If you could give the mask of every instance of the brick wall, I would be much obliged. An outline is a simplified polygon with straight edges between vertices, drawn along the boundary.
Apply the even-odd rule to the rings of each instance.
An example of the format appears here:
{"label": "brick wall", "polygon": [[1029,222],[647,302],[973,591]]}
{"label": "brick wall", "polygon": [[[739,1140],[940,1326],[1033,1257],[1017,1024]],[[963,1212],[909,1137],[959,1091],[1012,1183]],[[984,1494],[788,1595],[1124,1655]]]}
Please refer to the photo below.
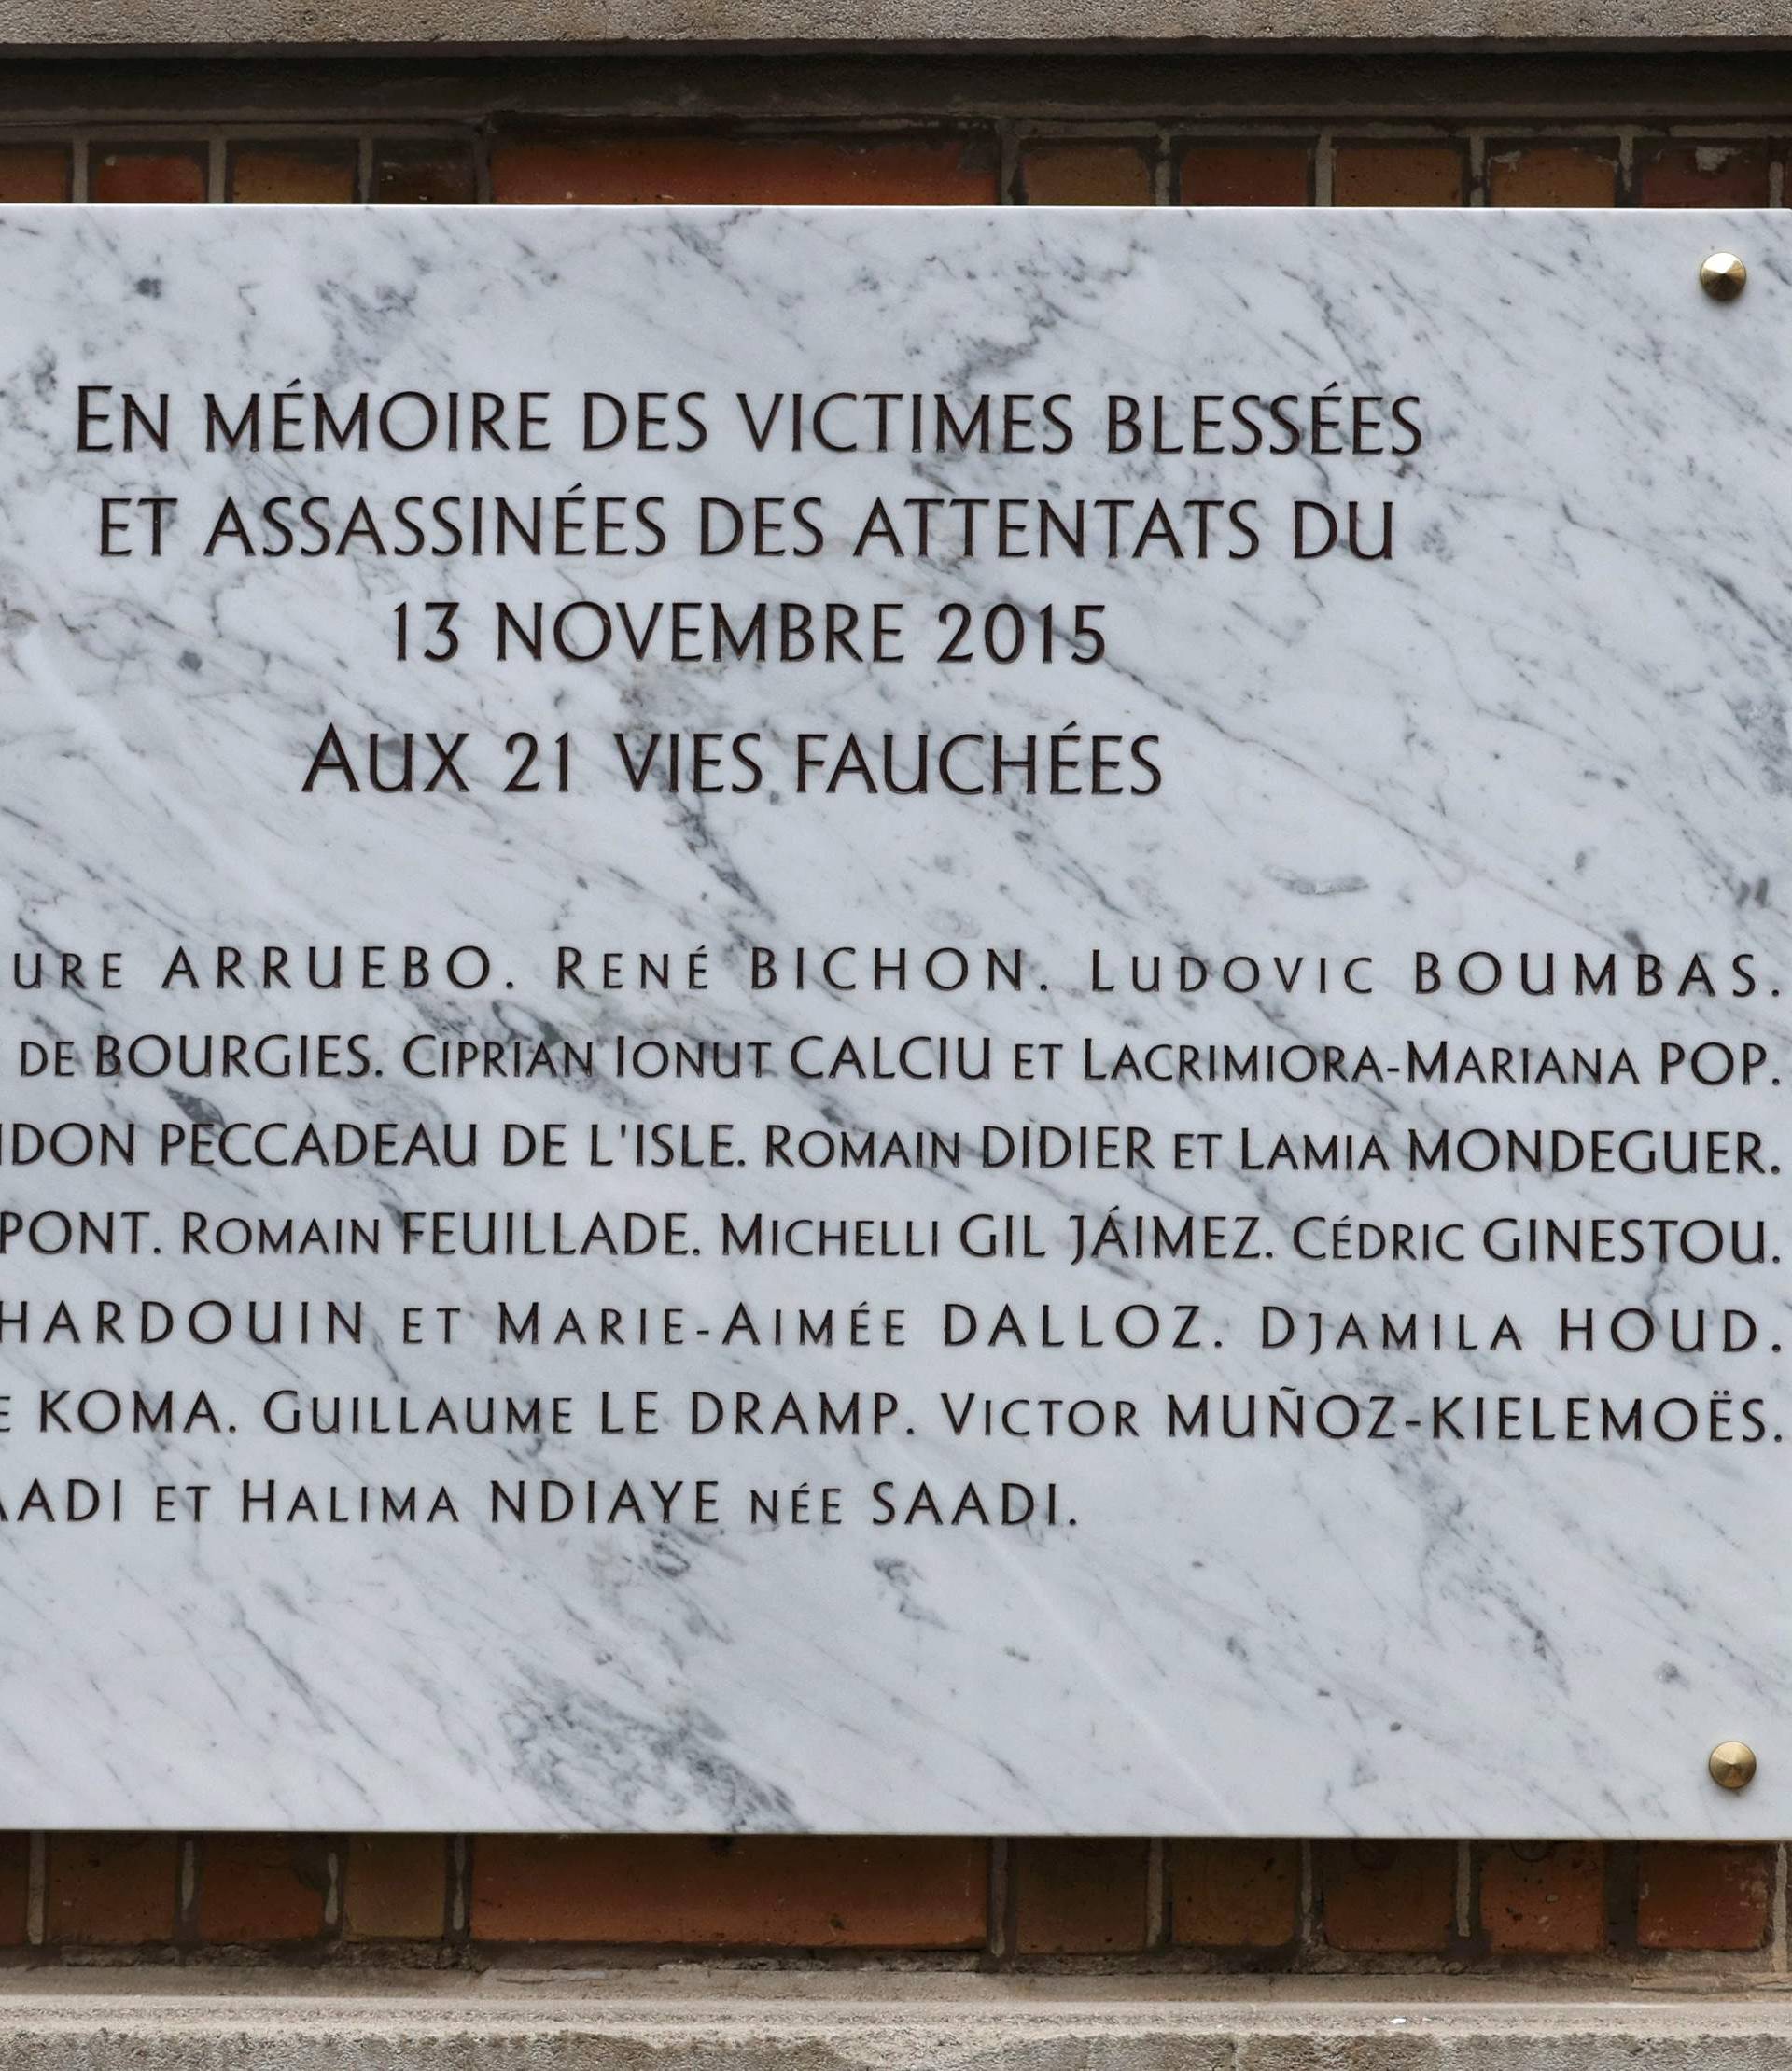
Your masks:
{"label": "brick wall", "polygon": [[562,1962],[656,1965],[672,1955],[783,1955],[805,1960],[930,1959],[946,1967],[1352,1972],[1785,1973],[1785,1848],[1767,1845],[1085,1840],[782,1837],[205,1836],[55,1834],[0,1838],[0,1949],[13,1964],[172,1958],[439,1966]]}
{"label": "brick wall", "polygon": [[1757,123],[1715,126],[1628,124],[1591,133],[1582,126],[1483,125],[1438,134],[1435,125],[1333,125],[1310,133],[1191,134],[1169,125],[964,123],[952,127],[677,130],[662,127],[529,134],[487,127],[403,134],[261,133],[240,129],[183,135],[91,133],[71,137],[20,136],[0,144],[0,201],[626,204],[650,203],[1025,205],[1782,206],[1789,137]]}
{"label": "brick wall", "polygon": [[[1792,130],[1792,60],[1767,52],[1244,61],[1101,55],[928,62],[906,55],[760,66],[737,57],[512,64],[507,60],[132,63],[0,69],[0,201],[449,203],[812,203],[1078,205],[1781,206]],[[171,1836],[0,1836],[0,1962],[91,1962],[138,1957],[427,1965],[663,1962],[668,1953],[928,1961],[944,1966],[1591,1974],[1786,1973],[1786,1859],[1784,1846],[1239,1840]]]}

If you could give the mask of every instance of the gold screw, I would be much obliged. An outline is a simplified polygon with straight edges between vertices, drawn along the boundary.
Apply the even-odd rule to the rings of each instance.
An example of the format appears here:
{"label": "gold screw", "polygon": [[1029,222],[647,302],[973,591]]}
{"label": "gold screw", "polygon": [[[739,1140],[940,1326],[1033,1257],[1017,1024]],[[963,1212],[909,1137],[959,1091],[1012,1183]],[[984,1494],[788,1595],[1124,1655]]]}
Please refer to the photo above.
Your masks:
{"label": "gold screw", "polygon": [[1715,252],[1706,259],[1700,270],[1700,281],[1706,293],[1715,300],[1721,301],[1733,301],[1742,294],[1747,280],[1747,269],[1741,258],[1729,252]]}
{"label": "gold screw", "polygon": [[1712,1750],[1708,1762],[1709,1774],[1716,1784],[1727,1790],[1741,1791],[1751,1783],[1757,1773],[1757,1762],[1753,1749],[1743,1742],[1732,1740],[1721,1742]]}

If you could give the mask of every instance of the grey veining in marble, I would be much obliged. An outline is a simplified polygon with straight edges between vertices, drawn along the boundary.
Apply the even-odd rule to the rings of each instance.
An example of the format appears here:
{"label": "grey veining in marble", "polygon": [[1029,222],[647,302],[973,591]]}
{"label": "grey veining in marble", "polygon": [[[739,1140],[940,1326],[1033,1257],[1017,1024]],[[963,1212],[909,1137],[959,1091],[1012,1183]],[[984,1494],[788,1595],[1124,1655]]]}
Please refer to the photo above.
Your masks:
{"label": "grey veining in marble", "polygon": [[[1791,226],[1763,214],[0,211],[0,1824],[79,1826],[1743,1836],[1791,1819],[1785,1151]],[[316,447],[272,429],[408,392],[506,398],[505,445]],[[717,658],[712,606],[737,629],[759,605],[889,610],[903,658]],[[1040,450],[911,451],[905,400],[877,452],[873,405],[822,397],[1011,404]],[[585,601],[609,613],[601,658],[496,657],[496,617]],[[985,1164],[986,1131],[1097,1126],[1148,1163]],[[655,397],[656,451],[583,449],[584,393]],[[1292,552],[1296,507],[1351,503],[1387,558]],[[546,509],[546,551],[469,551],[469,497]],[[367,736],[466,739],[450,776],[426,746],[410,792],[369,785]],[[1106,450],[1110,396],[1163,397],[1166,452]],[[898,776],[931,757],[925,795],[815,776],[889,736]],[[105,1123],[134,1158],[31,1159],[32,1130]],[[1067,771],[1061,793],[981,784],[999,736]],[[746,505],[764,553],[699,551],[703,498]],[[754,447],[742,407],[801,392],[808,432]],[[1714,245],[1748,258],[1748,292],[1720,308],[1696,284]],[[1716,1790],[1705,1753],[1733,1735],[1761,1755],[1749,1794]],[[1085,514],[1086,551],[1040,551],[1039,500]],[[856,987],[792,984],[795,954],[841,945]],[[1507,1258],[1537,1220],[1584,1244],[1581,1260]],[[208,392],[232,426],[261,397],[259,449],[204,436]],[[590,1044],[594,1069],[497,1076],[497,1065]],[[333,727],[362,780],[303,777]],[[629,1165],[639,1124],[694,1162]],[[969,607],[973,660],[943,659],[953,605]],[[340,990],[305,982],[315,947],[347,953]],[[906,987],[871,986],[873,950],[908,953]],[[1506,1169],[1506,1130],[1570,1169]],[[926,982],[931,951],[966,952],[961,987]],[[499,1308],[539,1317],[539,1343],[500,1342]],[[521,394],[543,396],[539,449],[517,444]],[[1208,984],[1133,990],[1131,959]],[[690,788],[696,735],[716,735],[714,788]],[[512,1248],[483,1256],[461,1238],[496,1215]],[[864,1255],[806,1256],[819,1218]],[[506,1162],[557,1127],[565,1163]],[[761,1075],[719,1075],[740,1043],[763,1045]],[[651,1076],[680,1042],[708,1073]]]}

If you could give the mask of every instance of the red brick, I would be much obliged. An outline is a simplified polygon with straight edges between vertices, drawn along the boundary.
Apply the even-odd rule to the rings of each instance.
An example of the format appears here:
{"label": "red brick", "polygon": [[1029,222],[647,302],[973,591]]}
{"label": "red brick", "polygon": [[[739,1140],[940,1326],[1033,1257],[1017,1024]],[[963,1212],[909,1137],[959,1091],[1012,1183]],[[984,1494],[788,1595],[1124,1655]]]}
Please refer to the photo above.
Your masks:
{"label": "red brick", "polygon": [[95,147],[90,161],[89,189],[94,202],[130,203],[198,203],[205,201],[207,190],[206,153],[202,146],[105,150]]}
{"label": "red brick", "polygon": [[1024,145],[1021,155],[1021,188],[1026,202],[1032,205],[1113,206],[1149,205],[1154,198],[1151,161],[1144,147],[1123,142],[1063,142],[1041,140]]}
{"label": "red brick", "polygon": [[1096,1952],[1141,1949],[1147,1941],[1147,1871],[1150,1845],[1143,1840],[1095,1839],[1037,1839],[1015,1842],[1010,1858],[1018,1949],[1024,1953]]}
{"label": "red brick", "polygon": [[250,204],[348,203],[356,200],[357,147],[352,141],[305,144],[233,147],[231,156],[229,189],[232,202]]}
{"label": "red brick", "polygon": [[987,1849],[982,1840],[951,1839],[787,1837],[580,1837],[569,1839],[483,1836],[474,1845],[471,1911],[474,1937],[496,1941],[577,1941],[777,1947],[953,1948],[982,1946],[987,1935]]}
{"label": "red brick", "polygon": [[0,1832],[0,1946],[16,1946],[25,1942],[31,1849],[29,1833],[19,1831]]}
{"label": "red brick", "polygon": [[1528,145],[1496,150],[1488,160],[1488,199],[1491,206],[1518,208],[1613,206],[1617,198],[1617,158],[1612,147],[1587,145]]}
{"label": "red brick", "polygon": [[63,202],[69,199],[71,185],[71,154],[65,147],[23,145],[0,147],[0,203],[42,202]]}
{"label": "red brick", "polygon": [[201,1939],[217,1944],[253,1944],[310,1939],[323,1933],[329,1876],[327,1845],[312,1838],[279,1835],[222,1834],[206,1837],[202,1846],[198,1895],[198,1927]]}
{"label": "red brick", "polygon": [[1664,144],[1651,147],[1639,147],[1635,161],[1637,197],[1641,206],[1680,208],[1762,206],[1769,201],[1769,162],[1764,145]]}
{"label": "red brick", "polygon": [[981,139],[909,137],[884,140],[824,137],[774,138],[643,135],[501,145],[493,151],[493,199],[505,203],[989,203],[999,200],[997,156],[992,143]]}
{"label": "red brick", "polygon": [[344,1923],[350,1939],[434,1939],[443,1935],[446,1918],[448,1854],[445,1838],[435,1835],[357,1835],[350,1840],[346,1852]]}
{"label": "red brick", "polygon": [[51,1942],[133,1944],[165,1941],[174,1936],[176,1921],[179,1843],[169,1835],[60,1833],[48,1837],[45,1934]]}
{"label": "red brick", "polygon": [[1322,1843],[1316,1855],[1325,1939],[1334,1949],[1362,1952],[1436,1952],[1448,1948],[1453,1925],[1456,1851],[1453,1843],[1437,1841],[1384,1842],[1358,1840]]}
{"label": "red brick", "polygon": [[377,147],[373,198],[385,204],[467,204],[477,199],[476,176],[470,142],[432,141],[421,143],[387,143]]}
{"label": "red brick", "polygon": [[1227,1948],[1272,1948],[1291,1942],[1296,1932],[1300,1878],[1298,1843],[1287,1840],[1215,1840],[1174,1841],[1168,1852],[1172,1938],[1177,1944]]}
{"label": "red brick", "polygon": [[1764,1945],[1769,1927],[1771,1865],[1770,1850],[1760,1846],[1692,1843],[1648,1843],[1638,1848],[1637,1940],[1643,1948],[1713,1951],[1749,1951]]}
{"label": "red brick", "polygon": [[1589,1954],[1603,1951],[1606,1942],[1603,1847],[1596,1842],[1498,1844],[1487,1850],[1481,1863],[1480,1913],[1491,1951],[1496,1953]]}
{"label": "red brick", "polygon": [[1218,143],[1191,146],[1181,158],[1180,198],[1183,204],[1204,206],[1307,206],[1312,201],[1312,162],[1310,147],[1298,143]]}
{"label": "red brick", "polygon": [[1333,203],[1342,206],[1461,206],[1465,202],[1465,161],[1457,147],[1438,144],[1364,143],[1341,143],[1336,149],[1333,178]]}

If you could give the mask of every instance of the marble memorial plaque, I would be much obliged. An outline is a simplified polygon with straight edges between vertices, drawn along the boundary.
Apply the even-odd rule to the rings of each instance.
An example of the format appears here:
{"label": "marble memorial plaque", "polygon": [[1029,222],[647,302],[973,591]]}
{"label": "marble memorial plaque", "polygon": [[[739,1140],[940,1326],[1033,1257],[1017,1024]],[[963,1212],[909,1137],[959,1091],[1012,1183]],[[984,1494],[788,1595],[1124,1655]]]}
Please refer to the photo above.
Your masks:
{"label": "marble memorial plaque", "polygon": [[[27,1826],[1743,1836],[1792,1820],[1787,1308],[1785,901],[1792,227],[1769,215],[12,209],[0,214],[0,1822]],[[1719,1791],[1705,1756],[1733,1736],[1761,1756],[1749,1792]],[[1747,259],[1747,292],[1720,305],[1697,277],[1717,245]]]}

